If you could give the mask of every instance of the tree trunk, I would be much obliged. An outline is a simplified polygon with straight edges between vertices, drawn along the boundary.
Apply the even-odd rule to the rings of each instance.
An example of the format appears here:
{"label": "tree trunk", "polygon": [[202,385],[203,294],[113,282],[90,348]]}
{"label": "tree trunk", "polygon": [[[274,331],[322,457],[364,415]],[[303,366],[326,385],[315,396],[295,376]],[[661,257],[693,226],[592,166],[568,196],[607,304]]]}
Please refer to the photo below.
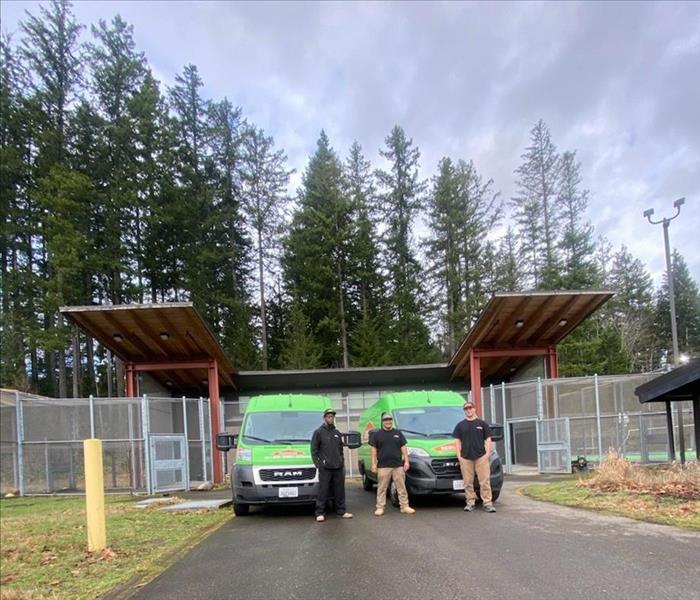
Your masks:
{"label": "tree trunk", "polygon": [[262,369],[267,371],[268,365],[267,329],[266,322],[265,297],[264,290],[263,257],[261,233],[259,229],[257,233],[258,241],[258,264],[260,291],[260,310],[262,334]]}
{"label": "tree trunk", "polygon": [[118,357],[115,359],[116,367],[116,395],[121,398],[125,396],[125,370],[123,361]]}
{"label": "tree trunk", "polygon": [[96,381],[94,363],[94,353],[93,338],[87,334],[86,336],[87,370],[90,384],[88,389],[97,396],[99,396],[99,390]]}
{"label": "tree trunk", "polygon": [[77,327],[73,326],[72,344],[73,360],[72,378],[73,392],[73,397],[76,398],[80,397],[81,360],[80,350],[79,335]]}
{"label": "tree trunk", "polygon": [[343,355],[343,368],[347,369],[349,365],[348,346],[347,342],[346,321],[344,307],[342,271],[339,260],[337,266],[339,297],[339,306],[341,322],[341,339]]}
{"label": "tree trunk", "polygon": [[[66,356],[65,347],[62,342],[62,346],[58,352],[58,367],[59,389],[59,398],[67,398],[67,384],[66,361]],[[59,333],[59,338],[63,336],[61,335],[64,325],[63,316],[59,311],[57,321]]]}

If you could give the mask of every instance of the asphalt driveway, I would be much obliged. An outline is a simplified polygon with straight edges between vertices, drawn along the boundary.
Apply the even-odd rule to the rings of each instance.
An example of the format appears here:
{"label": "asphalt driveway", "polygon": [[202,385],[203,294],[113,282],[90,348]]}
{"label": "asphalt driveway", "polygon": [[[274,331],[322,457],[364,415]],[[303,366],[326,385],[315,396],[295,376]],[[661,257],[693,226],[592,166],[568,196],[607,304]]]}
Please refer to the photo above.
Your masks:
{"label": "asphalt driveway", "polygon": [[296,599],[428,599],[446,598],[492,599],[496,598],[531,599],[610,598],[672,599],[698,597],[700,580],[700,534],[674,528],[650,524],[537,502],[513,493],[520,484],[507,481],[496,514],[464,513],[459,496],[415,502],[416,516],[401,515],[391,507],[381,519],[372,515],[374,497],[355,483],[348,484],[348,506],[356,518],[346,521],[330,516],[325,523],[316,524],[311,511],[303,508],[258,511],[233,519],[133,597],[141,599],[243,600]]}

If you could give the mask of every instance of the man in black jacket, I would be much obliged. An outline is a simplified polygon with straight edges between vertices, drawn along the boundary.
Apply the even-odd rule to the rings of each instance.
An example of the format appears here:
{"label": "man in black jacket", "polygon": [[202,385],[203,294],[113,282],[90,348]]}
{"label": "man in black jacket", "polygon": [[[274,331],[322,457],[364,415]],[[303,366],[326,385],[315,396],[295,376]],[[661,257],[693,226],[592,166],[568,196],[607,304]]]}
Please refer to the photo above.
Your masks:
{"label": "man in black jacket", "polygon": [[324,410],[324,423],[314,432],[311,442],[311,453],[313,461],[318,470],[319,476],[319,492],[316,502],[315,514],[317,522],[323,522],[326,504],[329,497],[329,491],[333,495],[336,513],[343,518],[347,519],[352,518],[352,514],[346,511],[345,500],[344,473],[344,460],[343,443],[341,435],[334,425],[335,411],[331,408]]}

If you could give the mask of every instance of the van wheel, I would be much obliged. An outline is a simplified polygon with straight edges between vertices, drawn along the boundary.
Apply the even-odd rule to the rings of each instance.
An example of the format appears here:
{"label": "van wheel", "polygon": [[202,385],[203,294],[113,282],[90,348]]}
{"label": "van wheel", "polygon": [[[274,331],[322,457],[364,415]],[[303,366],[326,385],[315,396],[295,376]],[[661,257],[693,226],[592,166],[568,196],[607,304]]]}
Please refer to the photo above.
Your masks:
{"label": "van wheel", "polygon": [[374,486],[374,484],[371,479],[370,480],[366,472],[363,472],[362,477],[362,485],[364,490],[367,491],[372,491]]}
{"label": "van wheel", "polygon": [[389,500],[394,507],[399,507],[400,503],[396,486],[392,479],[389,489],[388,494]]}
{"label": "van wheel", "polygon": [[250,504],[245,504],[233,503],[233,511],[236,516],[248,516],[250,509]]}

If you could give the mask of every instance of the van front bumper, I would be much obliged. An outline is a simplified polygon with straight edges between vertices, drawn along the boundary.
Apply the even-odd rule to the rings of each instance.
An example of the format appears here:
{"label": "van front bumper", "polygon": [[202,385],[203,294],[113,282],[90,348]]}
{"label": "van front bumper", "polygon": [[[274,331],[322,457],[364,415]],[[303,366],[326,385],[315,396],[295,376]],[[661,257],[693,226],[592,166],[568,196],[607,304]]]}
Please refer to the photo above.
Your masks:
{"label": "van front bumper", "polygon": [[[451,459],[439,459],[410,456],[410,468],[406,475],[406,484],[408,493],[414,495],[441,494],[460,493],[464,490],[454,488],[454,481],[463,479],[457,458]],[[496,455],[490,461],[491,474],[490,479],[492,491],[500,491],[503,484],[503,472],[500,458]],[[478,480],[475,476],[474,481],[475,490],[479,489]]]}
{"label": "van front bumper", "polygon": [[[287,505],[298,504],[306,504],[315,502],[319,492],[319,482],[304,482],[286,481],[282,483],[262,483],[256,482],[252,466],[240,465],[234,465],[231,472],[233,502],[237,504],[283,504]],[[294,497],[280,496],[280,488],[297,488],[298,495]]]}

